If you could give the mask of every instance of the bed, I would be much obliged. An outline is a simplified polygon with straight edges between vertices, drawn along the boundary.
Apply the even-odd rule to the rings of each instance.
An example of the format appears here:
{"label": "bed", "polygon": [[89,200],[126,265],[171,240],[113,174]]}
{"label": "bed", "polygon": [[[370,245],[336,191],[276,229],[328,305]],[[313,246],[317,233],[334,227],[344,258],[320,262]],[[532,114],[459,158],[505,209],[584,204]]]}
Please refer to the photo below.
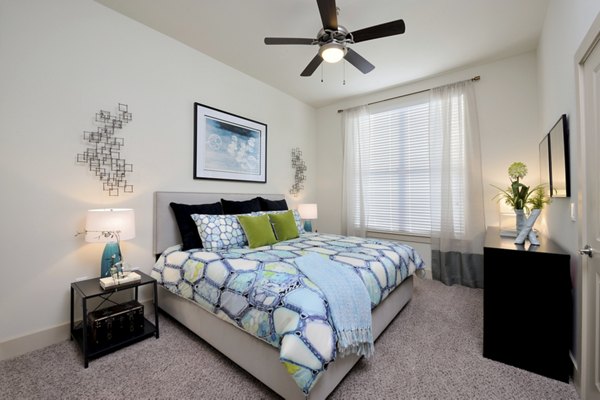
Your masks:
{"label": "bed", "polygon": [[[243,275],[254,274],[253,282],[258,280],[255,275],[275,277],[267,282],[266,296],[261,294],[263,302],[276,296],[278,303],[288,292],[297,293],[298,286],[312,286],[299,271],[293,271],[293,261],[298,254],[314,251],[325,253],[332,259],[347,260],[359,262],[361,258],[370,259],[370,254],[389,250],[388,245],[400,254],[390,254],[385,260],[397,258],[398,267],[394,277],[388,272],[367,274],[366,282],[388,281],[387,285],[367,284],[372,304],[372,337],[377,338],[411,298],[413,287],[413,274],[421,271],[424,266],[420,257],[411,247],[390,242],[312,233],[303,233],[299,238],[256,249],[238,248],[212,252],[189,250],[185,252],[179,249],[181,241],[179,230],[170,203],[203,204],[218,202],[223,198],[234,201],[244,200],[257,196],[252,194],[191,193],[187,192],[155,192],[154,211],[154,251],[158,258],[151,274],[159,280],[159,307],[285,399],[324,399],[329,395],[360,358],[356,355],[335,358],[335,350],[326,358],[320,357],[327,352],[318,349],[324,346],[304,337],[298,343],[306,345],[315,354],[321,354],[314,360],[302,361],[309,356],[296,356],[301,362],[283,356],[284,349],[279,330],[286,331],[273,322],[274,315],[256,311],[261,308],[256,305],[258,289],[254,288],[252,304],[257,308],[249,310],[255,313],[247,327],[244,320],[236,319],[235,313],[220,306],[220,299],[212,302],[211,297],[218,298],[225,288],[221,287],[221,291],[199,287],[203,284],[193,285],[197,277],[189,277],[198,269],[197,264],[208,265],[208,259],[214,264],[239,265],[245,274],[229,271],[235,278],[227,278],[228,285],[244,285]],[[362,253],[353,259],[348,249],[361,245]],[[265,199],[275,201],[285,197],[279,194],[259,195]],[[313,334],[319,332],[319,341],[329,336],[313,329]],[[300,310],[301,318],[306,318],[306,313]],[[273,308],[279,316],[281,310]],[[235,291],[227,288],[229,295]],[[248,328],[252,334],[241,328]],[[246,317],[251,313],[244,311]]]}

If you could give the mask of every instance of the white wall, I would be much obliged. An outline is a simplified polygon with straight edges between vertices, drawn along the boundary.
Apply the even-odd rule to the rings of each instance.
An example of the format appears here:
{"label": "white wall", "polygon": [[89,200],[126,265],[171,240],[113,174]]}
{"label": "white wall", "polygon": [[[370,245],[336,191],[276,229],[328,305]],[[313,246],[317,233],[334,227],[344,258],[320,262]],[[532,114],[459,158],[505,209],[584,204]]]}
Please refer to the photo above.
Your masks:
{"label": "white wall", "polygon": [[570,144],[571,198],[555,199],[547,211],[547,229],[550,236],[566,248],[576,253],[577,245],[577,224],[570,220],[570,203],[577,205],[576,195],[578,191],[578,163],[580,150],[577,146],[579,133],[576,111],[575,53],[595,17],[600,11],[600,2],[589,0],[551,0],[548,8],[543,30],[540,40],[538,52],[539,95],[540,101],[540,124],[543,128],[539,138],[550,129],[562,114],[567,114],[570,128]]}
{"label": "white wall", "polygon": [[[574,292],[575,306],[574,355],[577,369],[581,368],[581,268],[578,239],[579,224],[570,220],[570,203],[578,204],[577,195],[579,191],[579,160],[581,152],[578,144],[580,135],[576,105],[575,54],[592,23],[600,12],[600,2],[596,0],[550,0],[538,49],[538,57],[540,112],[540,123],[544,132],[549,130],[561,114],[567,114],[569,118],[570,144],[571,198],[555,199],[546,212],[546,225],[547,233],[566,250],[571,253],[572,277],[575,288]],[[579,385],[578,377],[576,373],[576,385]]]}
{"label": "white wall", "polygon": [[[315,110],[301,102],[90,0],[0,0],[0,159],[1,215],[0,343],[67,323],[69,316],[69,284],[78,277],[98,275],[102,244],[86,244],[82,237],[74,237],[76,232],[83,230],[86,209],[106,206],[133,207],[136,212],[137,238],[123,243],[123,252],[128,261],[146,271],[152,268],[152,224],[153,192],[159,190],[240,193],[287,193],[293,182],[290,155],[291,147],[300,146],[308,166],[304,199],[316,201]],[[193,138],[193,102],[198,102],[265,123],[268,127],[268,182],[264,184],[192,180]],[[85,150],[81,132],[94,128],[93,117],[99,109],[114,111],[119,102],[128,104],[134,120],[120,132],[126,142],[121,154],[135,167],[130,179],[135,193],[112,198],[102,191],[100,182],[81,165],[75,163],[76,154]]]}
{"label": "white wall", "polygon": [[318,143],[317,158],[319,171],[328,171],[317,177],[317,188],[319,207],[319,224],[321,231],[341,233],[342,166],[342,114],[338,114],[337,110],[351,107],[471,78],[477,75],[481,76],[481,80],[475,84],[481,137],[483,178],[486,224],[490,226],[498,226],[498,204],[494,198],[498,191],[491,184],[503,187],[509,184],[507,169],[513,161],[523,161],[528,165],[530,173],[524,180],[528,183],[539,183],[538,143],[541,137],[538,116],[536,55],[531,52],[519,56],[503,59],[495,62],[455,71],[408,85],[340,102],[318,110]]}

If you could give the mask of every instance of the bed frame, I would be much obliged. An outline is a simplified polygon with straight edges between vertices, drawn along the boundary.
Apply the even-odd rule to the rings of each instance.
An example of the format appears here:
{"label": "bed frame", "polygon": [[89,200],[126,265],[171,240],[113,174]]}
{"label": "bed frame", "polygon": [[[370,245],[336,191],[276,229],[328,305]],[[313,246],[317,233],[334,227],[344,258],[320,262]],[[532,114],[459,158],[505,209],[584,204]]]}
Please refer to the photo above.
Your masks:
{"label": "bed frame", "polygon": [[[307,399],[279,360],[279,349],[272,346],[205,310],[197,304],[172,293],[159,285],[158,298],[159,308],[171,316],[285,399]],[[172,192],[155,192],[154,205],[154,251],[157,256],[167,248],[181,242],[174,215],[169,205],[170,202],[189,204],[201,204],[218,202],[222,198],[230,200],[245,200],[258,196],[275,201],[286,196],[279,194],[239,194]],[[373,334],[376,339],[411,299],[413,291],[413,279],[411,275],[377,307],[373,311]],[[322,375],[310,392],[309,399],[325,399],[335,388],[360,358],[354,355],[336,359]]]}

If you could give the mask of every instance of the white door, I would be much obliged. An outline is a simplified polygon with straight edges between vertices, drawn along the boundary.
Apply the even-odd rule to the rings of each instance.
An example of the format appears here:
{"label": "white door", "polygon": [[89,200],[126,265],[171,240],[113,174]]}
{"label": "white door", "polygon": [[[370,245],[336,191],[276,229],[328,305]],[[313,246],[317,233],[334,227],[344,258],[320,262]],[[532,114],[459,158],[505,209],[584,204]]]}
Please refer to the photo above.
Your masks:
{"label": "white door", "polygon": [[600,36],[600,19],[596,20],[577,54],[578,54],[579,97],[580,146],[582,159],[580,165],[582,169],[580,182],[581,204],[581,245],[590,247],[582,256],[582,275],[579,281],[581,285],[581,349],[581,397],[585,400],[600,400],[600,205],[600,149],[600,45],[597,40]]}

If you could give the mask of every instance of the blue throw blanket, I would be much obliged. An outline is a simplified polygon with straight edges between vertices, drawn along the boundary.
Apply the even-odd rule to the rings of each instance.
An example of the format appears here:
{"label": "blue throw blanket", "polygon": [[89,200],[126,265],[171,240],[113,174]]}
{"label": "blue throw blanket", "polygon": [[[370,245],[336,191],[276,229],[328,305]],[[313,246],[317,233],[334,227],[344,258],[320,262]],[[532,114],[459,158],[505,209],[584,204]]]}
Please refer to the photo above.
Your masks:
{"label": "blue throw blanket", "polygon": [[327,300],[331,313],[332,320],[338,339],[338,351],[342,357],[348,354],[362,355],[369,357],[373,354],[374,350],[371,322],[371,301],[368,291],[360,277],[356,274],[352,268],[330,260],[324,256],[313,253],[308,254],[294,260],[297,268],[321,289]]}

